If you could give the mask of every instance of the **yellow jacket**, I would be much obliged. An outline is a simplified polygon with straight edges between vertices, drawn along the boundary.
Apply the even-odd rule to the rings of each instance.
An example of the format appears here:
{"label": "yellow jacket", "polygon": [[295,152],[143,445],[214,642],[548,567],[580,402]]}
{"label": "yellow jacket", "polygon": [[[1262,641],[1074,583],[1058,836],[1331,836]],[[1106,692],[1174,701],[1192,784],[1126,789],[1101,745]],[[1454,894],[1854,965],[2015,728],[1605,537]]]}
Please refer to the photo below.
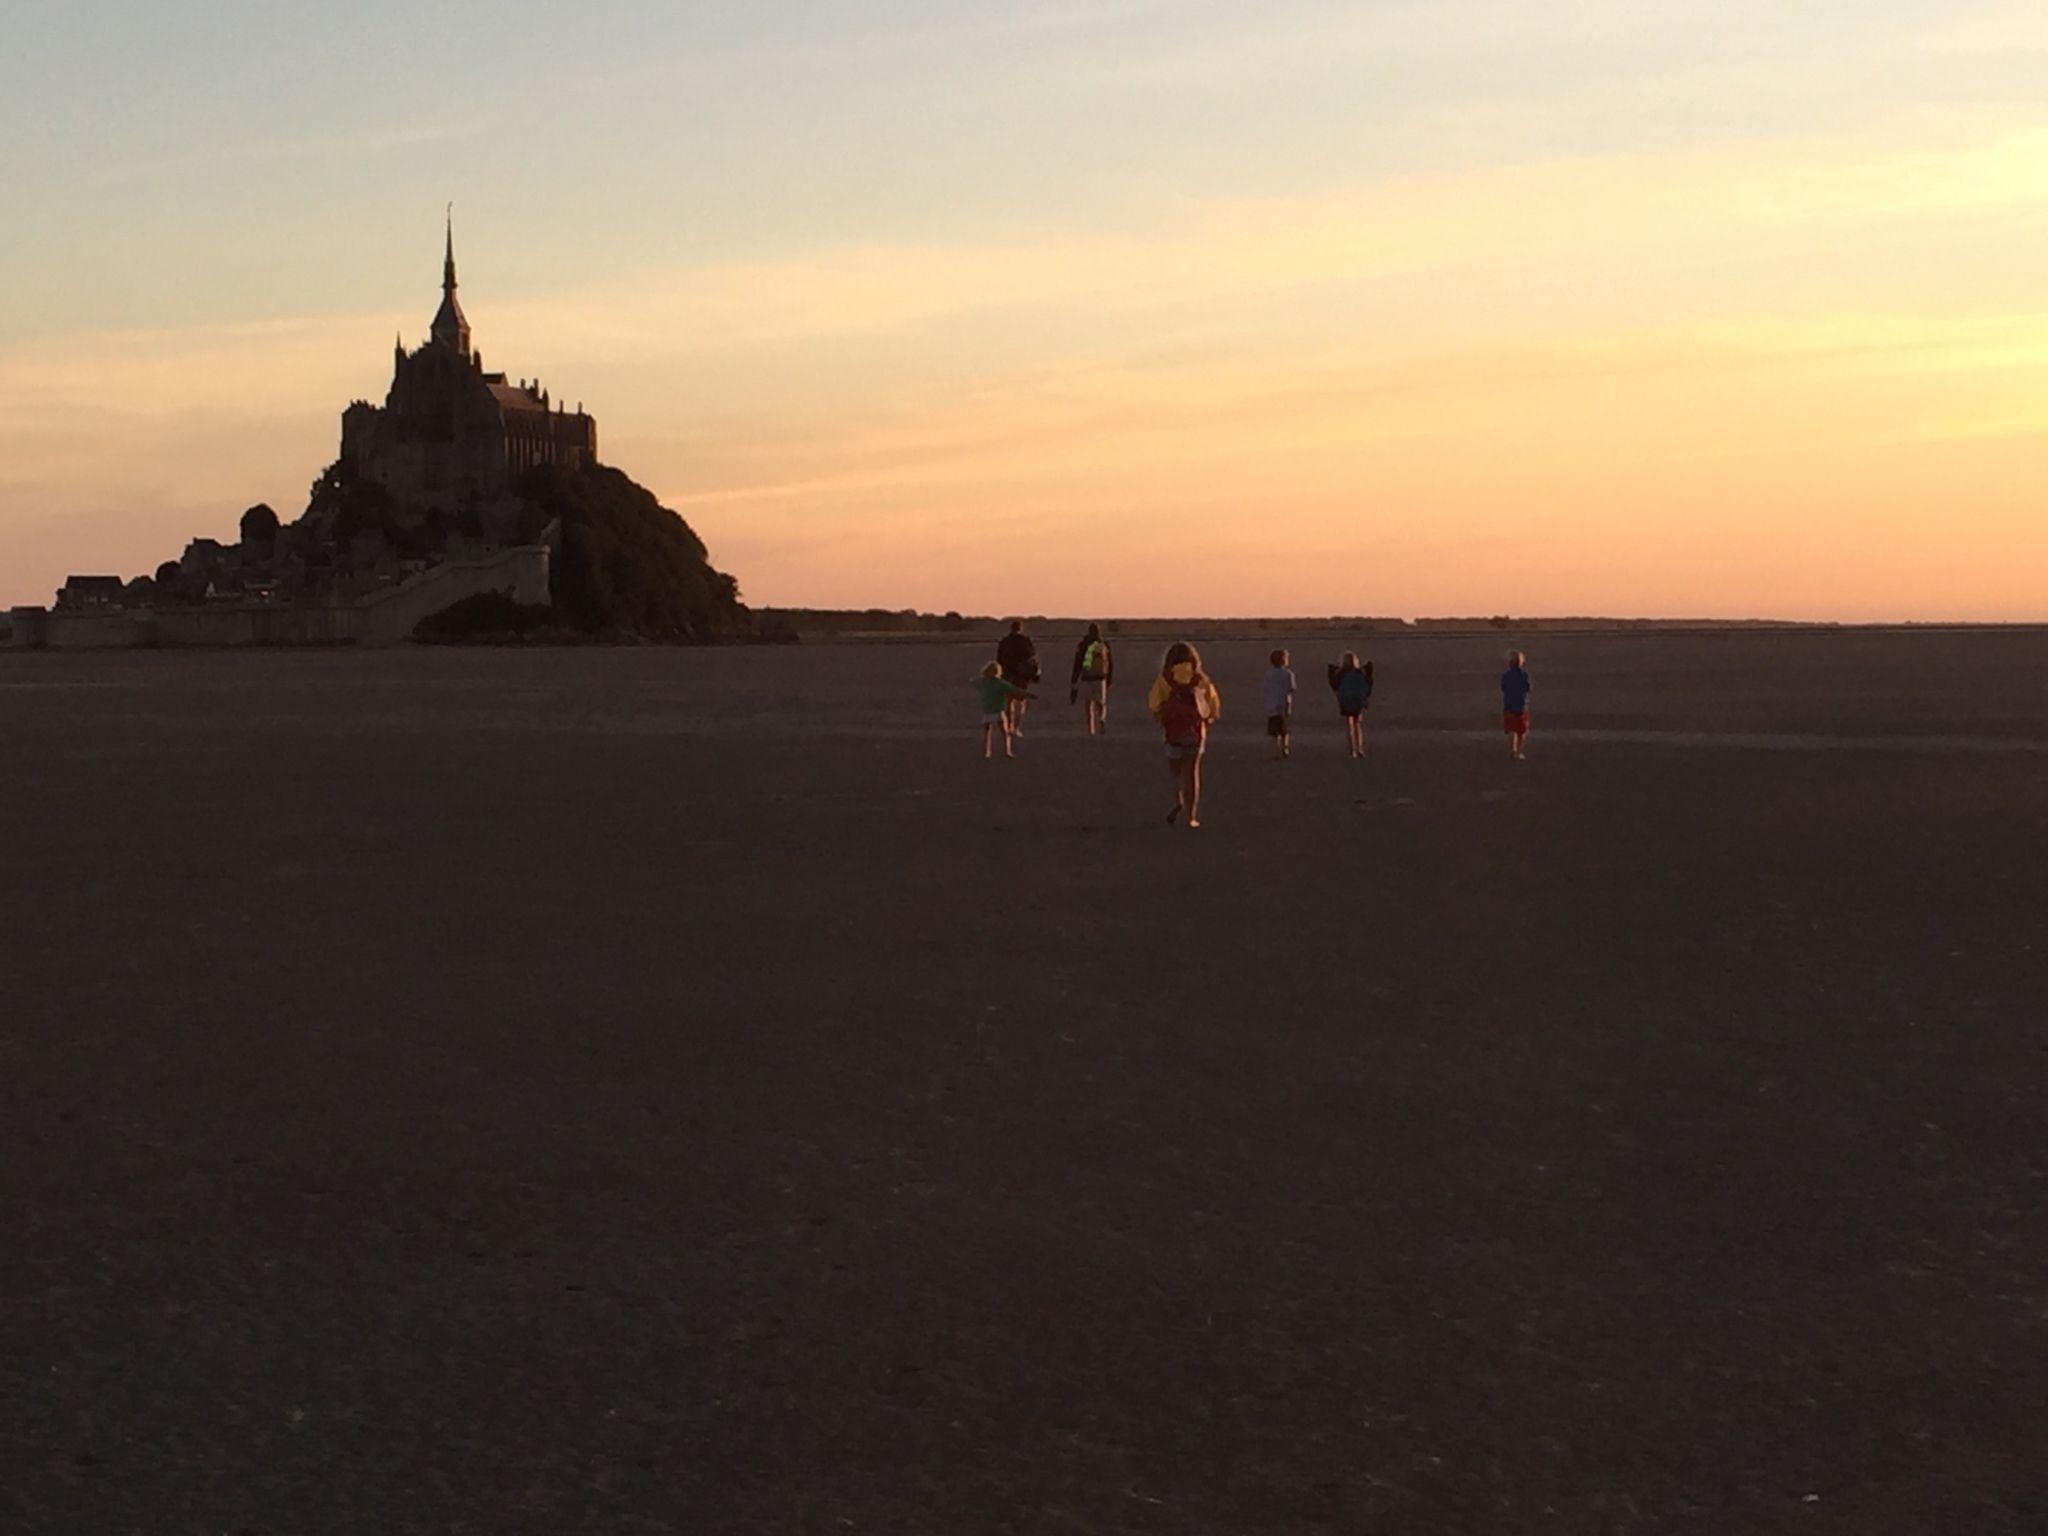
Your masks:
{"label": "yellow jacket", "polygon": [[[1155,677],[1148,696],[1147,707],[1155,721],[1162,722],[1166,702],[1173,686],[1188,684],[1195,681],[1195,672],[1191,664],[1184,662],[1175,665],[1170,675],[1164,674]],[[1220,718],[1220,696],[1212,680],[1203,674],[1198,683],[1198,691],[1206,706],[1205,713],[1207,722],[1212,725]]]}

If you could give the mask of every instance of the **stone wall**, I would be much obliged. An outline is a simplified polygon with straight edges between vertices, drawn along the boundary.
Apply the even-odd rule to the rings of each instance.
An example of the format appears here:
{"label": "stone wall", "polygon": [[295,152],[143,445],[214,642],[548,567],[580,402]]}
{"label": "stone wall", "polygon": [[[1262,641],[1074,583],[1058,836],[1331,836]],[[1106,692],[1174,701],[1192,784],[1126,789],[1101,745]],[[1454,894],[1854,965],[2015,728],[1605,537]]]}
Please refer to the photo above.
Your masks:
{"label": "stone wall", "polygon": [[390,644],[409,640],[418,622],[466,598],[483,593],[504,592],[522,605],[537,606],[550,604],[550,552],[547,543],[521,546],[477,559],[445,561],[392,588],[382,591],[354,606],[361,619],[356,639],[365,643]]}
{"label": "stone wall", "polygon": [[445,561],[392,587],[349,604],[232,604],[71,612],[18,607],[12,611],[11,648],[227,647],[256,645],[393,644],[408,641],[418,621],[478,593],[504,592],[523,605],[546,605],[549,601],[549,548],[545,543],[518,547],[474,559]]}

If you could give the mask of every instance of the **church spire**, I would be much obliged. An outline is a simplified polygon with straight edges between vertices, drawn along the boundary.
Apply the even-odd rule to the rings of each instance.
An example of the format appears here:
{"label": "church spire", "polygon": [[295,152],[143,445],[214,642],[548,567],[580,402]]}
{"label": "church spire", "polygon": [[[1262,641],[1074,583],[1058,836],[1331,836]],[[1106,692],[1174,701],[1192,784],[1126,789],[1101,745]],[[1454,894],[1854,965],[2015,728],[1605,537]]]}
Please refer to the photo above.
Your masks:
{"label": "church spire", "polygon": [[443,299],[432,323],[431,334],[433,339],[449,347],[465,358],[471,351],[470,329],[456,296],[457,283],[452,241],[452,203],[448,207],[444,264]]}

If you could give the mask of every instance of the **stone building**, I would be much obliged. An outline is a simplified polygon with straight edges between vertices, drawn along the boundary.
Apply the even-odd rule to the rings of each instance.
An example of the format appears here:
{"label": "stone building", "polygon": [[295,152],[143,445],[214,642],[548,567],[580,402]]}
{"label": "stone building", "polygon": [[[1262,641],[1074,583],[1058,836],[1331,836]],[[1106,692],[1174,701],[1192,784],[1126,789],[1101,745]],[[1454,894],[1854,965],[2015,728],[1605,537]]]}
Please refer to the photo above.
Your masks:
{"label": "stone building", "polygon": [[521,471],[542,464],[583,465],[596,461],[596,423],[579,408],[572,413],[555,404],[538,382],[511,383],[504,373],[486,372],[458,298],[451,220],[447,235],[442,301],[423,345],[408,353],[401,337],[395,349],[394,376],[383,407],[357,400],[343,412],[341,458],[351,472],[382,485],[401,505],[451,510],[486,509],[504,497]]}
{"label": "stone building", "polygon": [[59,611],[70,612],[121,607],[124,601],[125,584],[120,576],[72,574],[55,596],[55,606]]}

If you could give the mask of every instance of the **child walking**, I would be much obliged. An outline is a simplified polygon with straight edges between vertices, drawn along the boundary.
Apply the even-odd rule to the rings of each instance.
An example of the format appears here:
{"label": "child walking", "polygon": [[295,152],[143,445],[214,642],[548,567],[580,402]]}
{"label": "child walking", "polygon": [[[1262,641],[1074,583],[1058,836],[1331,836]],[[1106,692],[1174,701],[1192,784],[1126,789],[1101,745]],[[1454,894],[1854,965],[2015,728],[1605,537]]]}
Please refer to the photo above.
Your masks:
{"label": "child walking", "polygon": [[1262,680],[1262,698],[1267,718],[1267,735],[1274,741],[1276,759],[1289,757],[1291,753],[1291,717],[1296,678],[1289,665],[1290,655],[1285,649],[1271,651],[1269,671]]}
{"label": "child walking", "polygon": [[1512,760],[1525,760],[1524,748],[1530,725],[1528,703],[1532,682],[1526,669],[1524,652],[1510,652],[1507,658],[1508,665],[1501,678],[1503,725],[1509,741]]}
{"label": "child walking", "polygon": [[1005,756],[1013,758],[1016,727],[1011,708],[1014,699],[1033,699],[1034,695],[1003,677],[1000,662],[990,661],[975,680],[982,716],[984,759],[992,758],[995,736],[1000,731]]}
{"label": "child walking", "polygon": [[1353,760],[1364,756],[1363,717],[1369,705],[1373,688],[1373,668],[1370,662],[1362,663],[1356,653],[1346,652],[1339,662],[1331,664],[1326,671],[1329,685],[1336,695],[1340,714],[1345,721],[1349,754]]}
{"label": "child walking", "polygon": [[1166,818],[1170,825],[1185,815],[1185,825],[1192,830],[1200,825],[1201,762],[1209,729],[1220,716],[1220,697],[1214,684],[1203,671],[1198,651],[1187,642],[1177,642],[1168,649],[1148,696],[1148,710],[1163,729],[1168,769],[1176,787],[1176,801]]}

